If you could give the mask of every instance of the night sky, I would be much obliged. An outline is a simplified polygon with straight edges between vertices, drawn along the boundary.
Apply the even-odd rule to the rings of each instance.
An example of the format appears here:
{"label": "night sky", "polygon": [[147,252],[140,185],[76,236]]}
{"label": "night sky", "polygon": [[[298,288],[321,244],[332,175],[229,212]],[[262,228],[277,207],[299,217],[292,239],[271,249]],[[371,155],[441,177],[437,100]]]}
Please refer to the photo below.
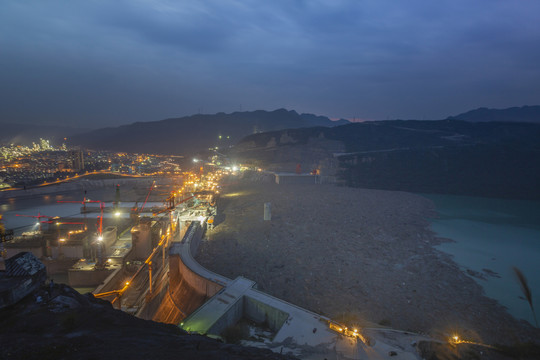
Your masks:
{"label": "night sky", "polygon": [[440,119],[479,107],[499,108],[540,104],[540,0],[367,0],[239,0],[109,1],[1,0],[0,5],[0,122],[11,122],[100,127],[203,113],[287,109],[339,118],[358,119]]}

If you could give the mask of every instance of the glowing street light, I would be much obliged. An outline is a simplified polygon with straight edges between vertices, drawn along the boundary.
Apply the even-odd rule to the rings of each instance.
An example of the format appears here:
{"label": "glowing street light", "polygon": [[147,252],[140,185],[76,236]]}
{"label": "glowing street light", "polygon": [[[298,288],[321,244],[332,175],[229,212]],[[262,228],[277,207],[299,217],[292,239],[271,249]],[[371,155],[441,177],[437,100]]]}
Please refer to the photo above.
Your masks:
{"label": "glowing street light", "polygon": [[101,266],[102,264],[102,244],[103,238],[100,234],[97,238],[97,261],[96,266]]}

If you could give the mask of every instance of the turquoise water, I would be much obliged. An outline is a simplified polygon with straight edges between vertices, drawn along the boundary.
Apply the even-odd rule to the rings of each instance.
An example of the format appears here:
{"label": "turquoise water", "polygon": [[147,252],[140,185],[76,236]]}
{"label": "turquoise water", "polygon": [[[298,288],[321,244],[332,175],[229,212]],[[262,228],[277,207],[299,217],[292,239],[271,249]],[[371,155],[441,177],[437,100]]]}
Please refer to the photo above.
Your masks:
{"label": "turquoise water", "polygon": [[[533,304],[536,311],[540,313],[540,202],[445,195],[424,195],[435,203],[439,216],[432,221],[431,228],[441,237],[451,239],[455,242],[444,243],[436,248],[452,255],[457,264],[465,270],[469,269],[483,274],[485,279],[474,278],[484,289],[486,295],[497,300],[501,304],[516,318],[528,320],[534,326],[534,319],[528,302],[524,300],[520,286],[512,269],[514,266],[520,269],[527,279],[532,292]],[[497,274],[490,274],[485,269],[490,270]]]}

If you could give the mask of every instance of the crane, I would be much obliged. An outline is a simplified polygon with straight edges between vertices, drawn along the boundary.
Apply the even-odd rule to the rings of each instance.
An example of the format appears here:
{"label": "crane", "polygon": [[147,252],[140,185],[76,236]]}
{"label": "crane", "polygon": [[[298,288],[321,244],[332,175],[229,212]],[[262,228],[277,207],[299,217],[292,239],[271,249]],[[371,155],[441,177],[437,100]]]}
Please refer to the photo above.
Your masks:
{"label": "crane", "polygon": [[138,212],[142,212],[150,195],[150,194],[153,189],[155,185],[155,180],[154,180],[151,185],[144,202],[141,208]]}
{"label": "crane", "polygon": [[42,232],[41,223],[51,223],[51,221],[43,221],[39,219],[43,218],[47,218],[49,219],[54,217],[43,215],[39,212],[38,211],[38,215],[32,215],[16,214],[16,216],[24,217],[28,217],[37,218],[37,225],[39,225],[39,232]]}
{"label": "crane", "polygon": [[83,204],[84,209],[83,211],[86,215],[86,203],[99,203],[100,209],[100,215],[97,217],[98,221],[98,226],[97,224],[99,237],[102,237],[102,231],[103,215],[103,211],[105,206],[103,201],[97,200],[91,200],[84,197],[82,201],[65,201],[59,200],[56,202],[61,203],[79,203]]}

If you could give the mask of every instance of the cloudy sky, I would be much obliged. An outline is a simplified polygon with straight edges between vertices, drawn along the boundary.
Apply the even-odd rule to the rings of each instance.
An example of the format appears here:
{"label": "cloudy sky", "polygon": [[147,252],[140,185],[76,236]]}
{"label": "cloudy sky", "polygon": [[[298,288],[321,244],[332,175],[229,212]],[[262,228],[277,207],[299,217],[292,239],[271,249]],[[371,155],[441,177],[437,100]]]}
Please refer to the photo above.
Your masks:
{"label": "cloudy sky", "polygon": [[0,122],[22,122],[99,127],[195,114],[284,108],[337,118],[362,119],[440,119],[479,107],[499,108],[540,104],[540,0],[170,0],[89,0],[85,1],[1,0],[0,5]]}

